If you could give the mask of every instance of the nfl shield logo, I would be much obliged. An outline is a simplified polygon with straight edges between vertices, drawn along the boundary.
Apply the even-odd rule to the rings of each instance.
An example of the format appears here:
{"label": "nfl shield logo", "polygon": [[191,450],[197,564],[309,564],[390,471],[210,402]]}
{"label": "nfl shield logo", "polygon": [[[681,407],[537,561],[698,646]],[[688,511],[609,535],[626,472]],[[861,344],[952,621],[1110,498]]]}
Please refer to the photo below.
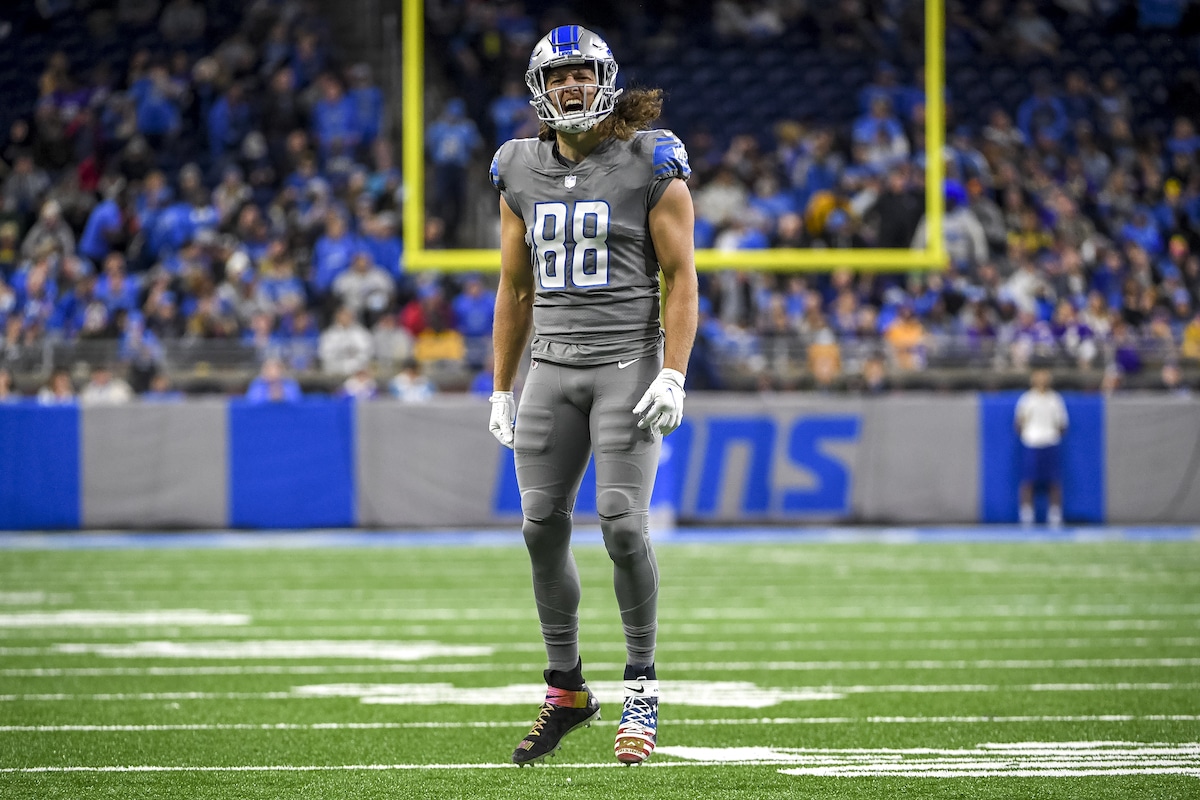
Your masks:
{"label": "nfl shield logo", "polygon": [[567,175],[564,180],[564,184],[565,188],[569,190],[573,188],[576,184],[577,180],[576,176],[572,175]]}

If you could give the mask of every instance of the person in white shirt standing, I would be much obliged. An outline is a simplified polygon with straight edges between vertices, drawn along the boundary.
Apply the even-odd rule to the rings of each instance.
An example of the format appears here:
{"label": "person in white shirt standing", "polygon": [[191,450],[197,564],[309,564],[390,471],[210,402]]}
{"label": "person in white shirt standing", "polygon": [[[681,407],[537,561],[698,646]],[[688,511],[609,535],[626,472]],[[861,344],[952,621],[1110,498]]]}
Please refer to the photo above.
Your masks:
{"label": "person in white shirt standing", "polygon": [[1067,411],[1061,395],[1051,388],[1051,375],[1048,369],[1035,369],[1031,376],[1031,389],[1020,396],[1015,409],[1014,423],[1021,440],[1023,452],[1022,473],[1019,491],[1019,517],[1022,525],[1032,525],[1035,519],[1033,500],[1035,488],[1043,485],[1048,493],[1049,505],[1047,521],[1050,526],[1059,527],[1062,523],[1062,474],[1060,451],[1061,440],[1069,424]]}

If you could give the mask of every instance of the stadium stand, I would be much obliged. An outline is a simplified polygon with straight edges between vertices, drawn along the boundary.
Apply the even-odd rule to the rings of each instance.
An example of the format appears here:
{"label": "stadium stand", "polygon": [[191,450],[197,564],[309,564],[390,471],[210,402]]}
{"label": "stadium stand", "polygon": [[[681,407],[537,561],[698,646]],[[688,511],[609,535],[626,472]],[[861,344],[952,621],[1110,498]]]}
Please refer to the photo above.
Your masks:
{"label": "stadium stand", "polygon": [[[244,392],[263,364],[294,373],[305,390],[360,396],[367,381],[384,388],[398,372],[421,373],[442,390],[487,389],[488,280],[406,273],[396,222],[403,197],[382,94],[366,66],[342,58],[326,20],[300,2],[23,0],[0,13],[0,135],[0,321],[4,363],[17,395],[66,381],[82,387],[90,368],[118,366],[136,393]],[[1039,3],[947,3],[947,272],[924,275],[713,273],[703,275],[702,328],[689,377],[690,388],[855,390],[1017,387],[1033,362],[1054,366],[1060,386],[1110,391],[1130,387],[1183,391],[1200,377],[1200,71],[1196,12],[1179,3]],[[693,3],[659,1],[589,10],[621,61],[625,81],[667,90],[665,124],[680,133],[692,157],[698,245],[730,250],[766,247],[906,247],[924,240],[922,4],[860,0],[815,4],[765,0]],[[430,3],[427,27],[438,113],[430,117],[427,247],[488,245],[495,221],[469,207],[495,204],[483,175],[496,142],[537,132],[518,77],[538,32],[576,19],[555,3]]]}

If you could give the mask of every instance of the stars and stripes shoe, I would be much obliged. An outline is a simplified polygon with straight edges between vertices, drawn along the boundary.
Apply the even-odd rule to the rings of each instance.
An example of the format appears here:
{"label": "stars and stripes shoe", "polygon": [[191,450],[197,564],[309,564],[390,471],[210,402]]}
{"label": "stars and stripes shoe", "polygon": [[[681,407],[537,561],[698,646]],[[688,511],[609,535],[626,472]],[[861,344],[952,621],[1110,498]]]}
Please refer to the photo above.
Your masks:
{"label": "stars and stripes shoe", "polygon": [[624,706],[615,741],[614,750],[618,760],[627,765],[638,765],[645,761],[654,751],[656,744],[658,718],[659,686],[652,665],[646,668],[636,669],[627,668],[624,683]]}
{"label": "stars and stripes shoe", "polygon": [[584,683],[582,690],[574,691],[548,686],[545,700],[529,734],[522,740],[512,754],[513,763],[522,766],[540,761],[555,753],[566,735],[581,727],[590,727],[592,723],[600,718],[600,705],[596,697]]}

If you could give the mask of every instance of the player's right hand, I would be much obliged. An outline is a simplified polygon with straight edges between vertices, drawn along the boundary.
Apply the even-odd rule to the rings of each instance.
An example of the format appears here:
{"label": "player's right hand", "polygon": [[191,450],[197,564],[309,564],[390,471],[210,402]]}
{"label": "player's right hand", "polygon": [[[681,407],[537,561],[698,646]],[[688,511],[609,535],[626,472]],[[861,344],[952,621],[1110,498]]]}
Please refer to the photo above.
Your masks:
{"label": "player's right hand", "polygon": [[514,446],[514,428],[515,406],[514,395],[512,391],[494,391],[490,397],[491,409],[489,428],[491,432],[500,443],[511,450]]}
{"label": "player's right hand", "polygon": [[633,409],[633,413],[641,416],[637,424],[639,428],[650,431],[655,434],[666,435],[675,430],[682,423],[685,378],[683,374],[670,368],[664,368],[650,385],[639,402]]}

